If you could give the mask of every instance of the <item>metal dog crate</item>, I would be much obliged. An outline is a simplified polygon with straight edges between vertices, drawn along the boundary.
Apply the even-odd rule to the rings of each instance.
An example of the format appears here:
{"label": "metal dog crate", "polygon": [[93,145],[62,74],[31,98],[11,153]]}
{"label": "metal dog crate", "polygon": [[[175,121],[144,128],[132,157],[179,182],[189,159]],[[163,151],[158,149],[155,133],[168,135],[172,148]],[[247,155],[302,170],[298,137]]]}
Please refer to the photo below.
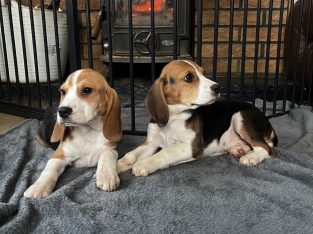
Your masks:
{"label": "metal dog crate", "polygon": [[[190,38],[187,50],[189,56],[206,69],[206,76],[222,84],[222,99],[247,101],[257,105],[270,117],[285,113],[296,104],[312,104],[312,88],[313,66],[312,61],[313,39],[313,11],[312,0],[283,0],[279,1],[269,0],[232,0],[228,1],[210,0],[184,0],[188,7],[190,18],[188,22],[188,36],[182,34],[177,21],[184,15],[178,8],[182,4],[177,0],[124,0],[108,1],[100,5],[104,19],[102,29],[106,35],[102,38],[107,64],[109,68],[107,77],[113,88],[116,80],[114,64],[120,62],[115,55],[116,51],[116,32],[128,33],[124,40],[127,44],[127,50],[122,61],[128,67],[130,115],[131,127],[123,132],[131,134],[146,134],[136,128],[136,120],[138,112],[135,105],[136,81],[136,64],[143,60],[150,69],[150,85],[157,76],[157,67],[162,60],[158,44],[162,38],[159,33],[158,20],[161,11],[159,3],[171,8],[169,19],[170,24],[166,29],[167,33],[169,29],[173,32],[167,35],[163,42],[167,49],[171,48],[172,54],[167,56],[167,60],[182,58],[180,46],[186,38]],[[80,24],[76,0],[66,0],[66,12],[58,12],[59,1],[53,0],[49,9],[45,9],[43,0],[40,0],[39,8],[34,10],[34,1],[30,0],[28,7],[22,6],[20,0],[15,2],[7,1],[8,5],[0,7],[0,65],[1,69],[0,96],[0,111],[21,116],[42,119],[45,108],[52,104],[57,104],[59,99],[58,88],[70,72],[81,68]],[[145,42],[148,49],[138,56],[138,43],[144,42],[136,35],[137,25],[135,7],[144,3],[149,7],[144,16],[147,20],[145,32],[150,38]],[[91,38],[91,24],[90,1],[85,0],[85,22],[87,34],[88,67],[93,67],[93,42]],[[118,3],[124,3],[123,30],[115,27],[114,23],[119,12]],[[64,50],[68,56],[68,60],[64,59]]]}

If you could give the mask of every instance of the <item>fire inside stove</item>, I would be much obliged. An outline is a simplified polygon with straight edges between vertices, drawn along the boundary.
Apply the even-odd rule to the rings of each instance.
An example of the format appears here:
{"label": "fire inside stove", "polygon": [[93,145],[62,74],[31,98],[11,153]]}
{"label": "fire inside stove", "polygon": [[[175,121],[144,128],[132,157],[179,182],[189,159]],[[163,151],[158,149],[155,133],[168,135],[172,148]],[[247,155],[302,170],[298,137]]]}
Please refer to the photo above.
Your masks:
{"label": "fire inside stove", "polygon": [[[130,50],[133,52],[135,63],[150,63],[154,49],[155,61],[159,63],[167,62],[173,59],[173,52],[177,51],[177,57],[187,59],[191,59],[192,43],[193,39],[191,33],[192,27],[193,0],[152,0],[101,0],[102,4],[102,9],[110,11],[108,16],[104,18],[102,25],[102,30],[104,50],[103,62],[110,62],[110,53],[112,48],[113,61],[117,63],[121,62],[124,63],[129,63]],[[112,47],[109,46],[109,40],[111,37]],[[174,14],[176,18],[174,26]],[[177,37],[175,39],[175,30]]]}
{"label": "fire inside stove", "polygon": [[[138,3],[136,4],[134,4],[133,9],[134,12],[151,12],[151,4],[150,0],[147,0],[143,1],[138,1]],[[164,0],[155,0],[154,3],[154,10],[155,12],[159,12],[166,9],[166,1]]]}
{"label": "fire inside stove", "polygon": [[[160,26],[165,26],[172,25],[173,19],[173,0],[155,0],[154,3],[155,21],[155,25]],[[143,25],[143,24],[148,26],[150,24],[151,2],[150,0],[133,0],[132,3],[132,16],[134,25]],[[123,26],[128,25],[128,0],[116,0],[115,9],[115,21],[116,25]]]}

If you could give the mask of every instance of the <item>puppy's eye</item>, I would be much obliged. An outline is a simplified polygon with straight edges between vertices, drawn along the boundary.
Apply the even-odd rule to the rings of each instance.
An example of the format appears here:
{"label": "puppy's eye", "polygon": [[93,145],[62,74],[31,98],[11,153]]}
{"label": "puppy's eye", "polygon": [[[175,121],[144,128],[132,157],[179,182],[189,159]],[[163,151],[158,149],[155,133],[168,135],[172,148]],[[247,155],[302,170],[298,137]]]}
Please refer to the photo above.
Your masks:
{"label": "puppy's eye", "polygon": [[83,87],[82,94],[85,95],[89,95],[92,91],[93,90],[89,87],[85,87],[84,89]]}
{"label": "puppy's eye", "polygon": [[194,77],[193,76],[191,73],[188,73],[184,78],[185,81],[189,83],[191,83],[192,82]]}
{"label": "puppy's eye", "polygon": [[60,92],[62,96],[65,96],[66,95],[66,91],[64,89],[60,89]]}

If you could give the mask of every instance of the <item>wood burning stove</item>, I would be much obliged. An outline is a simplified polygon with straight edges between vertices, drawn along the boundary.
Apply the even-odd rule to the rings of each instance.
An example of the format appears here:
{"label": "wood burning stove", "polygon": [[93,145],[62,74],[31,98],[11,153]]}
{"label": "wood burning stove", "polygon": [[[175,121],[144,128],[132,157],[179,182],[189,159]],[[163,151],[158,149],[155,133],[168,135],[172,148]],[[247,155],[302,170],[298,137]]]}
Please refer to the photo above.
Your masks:
{"label": "wood burning stove", "polygon": [[[109,62],[111,52],[113,62],[129,62],[130,51],[133,50],[133,61],[136,63],[145,63],[151,61],[151,56],[155,55],[155,62],[167,62],[173,59],[173,54],[176,51],[178,58],[191,58],[192,32],[192,0],[176,0],[176,11],[174,8],[175,0],[154,0],[154,29],[151,29],[151,0],[132,0],[132,27],[130,30],[129,17],[129,11],[128,0],[102,0],[102,8],[105,13],[102,25],[102,31],[104,54],[103,58],[104,62]],[[154,54],[152,50],[153,45],[151,40],[154,40]],[[130,31],[132,34],[131,41],[129,35]],[[176,14],[176,21],[173,19]],[[174,20],[176,23],[176,28],[174,25]],[[176,43],[173,39],[177,38]],[[111,38],[108,37],[110,32]],[[110,19],[107,15],[110,14]],[[152,34],[154,31],[154,37]]]}

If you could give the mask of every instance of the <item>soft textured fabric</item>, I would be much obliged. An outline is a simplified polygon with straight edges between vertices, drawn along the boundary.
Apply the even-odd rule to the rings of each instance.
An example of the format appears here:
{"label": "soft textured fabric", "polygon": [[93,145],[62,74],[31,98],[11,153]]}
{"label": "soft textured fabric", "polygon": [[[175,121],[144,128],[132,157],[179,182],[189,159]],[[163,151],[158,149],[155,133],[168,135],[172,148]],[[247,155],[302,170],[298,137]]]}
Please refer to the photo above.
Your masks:
{"label": "soft textured fabric", "polygon": [[[228,155],[209,157],[197,161],[179,165],[159,171],[146,177],[133,177],[129,171],[120,174],[121,185],[117,191],[107,192],[97,189],[93,176],[97,168],[78,168],[68,167],[61,176],[53,193],[44,199],[31,199],[23,197],[23,191],[37,179],[44,167],[52,150],[40,146],[35,139],[39,124],[38,120],[28,120],[19,126],[0,136],[0,233],[26,232],[43,233],[236,233],[313,233],[313,114],[311,108],[300,108],[291,111],[289,115],[270,119],[279,137],[278,154],[276,158],[267,160],[255,167],[248,167],[239,164],[237,160]],[[124,136],[119,147],[120,156],[143,142],[145,137]]]}

